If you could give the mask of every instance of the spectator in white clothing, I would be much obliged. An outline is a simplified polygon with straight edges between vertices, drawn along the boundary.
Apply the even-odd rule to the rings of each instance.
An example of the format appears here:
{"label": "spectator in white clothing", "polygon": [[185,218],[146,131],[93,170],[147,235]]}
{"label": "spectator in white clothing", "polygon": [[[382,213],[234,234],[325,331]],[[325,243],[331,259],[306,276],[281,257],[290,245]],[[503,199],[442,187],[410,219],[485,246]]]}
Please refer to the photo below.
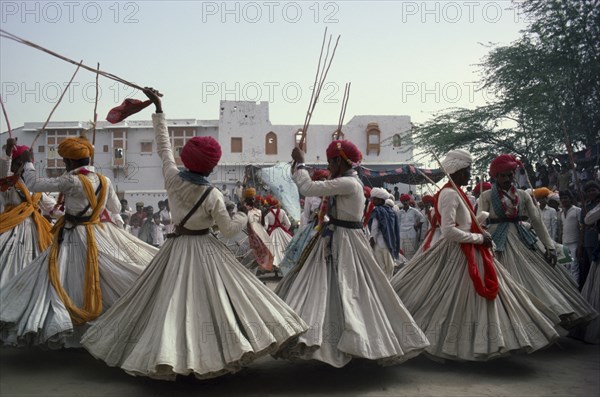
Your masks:
{"label": "spectator in white clothing", "polygon": [[419,237],[418,232],[424,220],[423,215],[416,209],[410,206],[410,204],[412,197],[406,194],[401,194],[400,199],[402,205],[397,214],[400,231],[400,245],[403,255],[409,260],[414,256],[419,244]]}
{"label": "spectator in white clothing", "polygon": [[152,245],[156,247],[161,247],[165,241],[164,237],[165,227],[161,222],[161,218],[160,213],[153,214],[153,222],[151,232]]}
{"label": "spectator in white clothing", "polygon": [[560,222],[560,226],[559,230],[560,234],[560,242],[569,249],[573,259],[572,263],[565,265],[577,283],[579,280],[579,268],[577,260],[577,249],[579,245],[580,231],[580,223],[579,223],[581,208],[577,207],[573,205],[573,198],[572,193],[568,190],[560,191],[559,195],[562,207],[559,216]]}
{"label": "spectator in white clothing", "polygon": [[174,226],[172,222],[170,208],[169,209],[168,199],[165,200],[158,203],[160,218],[161,222],[165,227],[165,234],[174,233]]}
{"label": "spectator in white clothing", "polygon": [[542,219],[551,238],[555,241],[557,241],[558,227],[558,212],[553,208],[548,205],[548,196],[553,193],[549,189],[545,187],[541,187],[534,190],[534,195],[539,204],[540,212],[541,210]]}

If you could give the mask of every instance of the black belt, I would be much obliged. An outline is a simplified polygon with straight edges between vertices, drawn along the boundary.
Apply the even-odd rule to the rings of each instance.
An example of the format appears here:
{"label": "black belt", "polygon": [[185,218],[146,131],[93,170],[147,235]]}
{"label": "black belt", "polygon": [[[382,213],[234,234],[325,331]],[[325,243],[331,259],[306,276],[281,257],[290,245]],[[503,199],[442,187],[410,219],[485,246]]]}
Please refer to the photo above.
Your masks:
{"label": "black belt", "polygon": [[349,221],[345,221],[333,218],[330,218],[329,223],[330,224],[344,228],[351,229],[361,229],[364,227],[363,226],[362,222]]}
{"label": "black belt", "polygon": [[91,216],[78,216],[66,213],[65,214],[65,221],[67,221],[74,224],[80,224],[91,221]]}
{"label": "black belt", "polygon": [[[91,216],[79,216],[66,213],[65,213],[64,217],[66,222],[68,222],[75,225],[79,225],[83,223],[88,222],[91,220]],[[58,230],[58,244],[62,244],[63,240],[64,230],[71,230],[75,227],[68,228],[64,226]]]}
{"label": "black belt", "polygon": [[488,219],[488,223],[490,224],[509,223],[517,223],[521,221],[526,221],[528,217],[523,216],[519,216],[515,218],[492,218]]}
{"label": "black belt", "polygon": [[191,230],[184,227],[179,226],[175,226],[175,231],[166,235],[167,238],[174,238],[178,237],[182,235],[187,235],[194,236],[205,235],[209,234],[210,230],[209,228],[205,229],[195,230]]}

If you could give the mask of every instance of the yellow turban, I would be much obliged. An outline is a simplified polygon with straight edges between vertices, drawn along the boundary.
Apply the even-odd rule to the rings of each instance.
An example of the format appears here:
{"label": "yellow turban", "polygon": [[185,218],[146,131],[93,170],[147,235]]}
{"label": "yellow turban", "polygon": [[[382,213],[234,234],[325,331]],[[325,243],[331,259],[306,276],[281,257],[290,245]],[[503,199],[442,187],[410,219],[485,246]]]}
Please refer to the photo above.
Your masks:
{"label": "yellow turban", "polygon": [[244,192],[244,197],[247,198],[254,198],[256,195],[256,190],[253,188],[247,188]]}
{"label": "yellow turban", "polygon": [[541,188],[534,189],[534,194],[535,198],[548,197],[551,193],[552,195],[552,191],[545,187],[541,187]]}
{"label": "yellow turban", "polygon": [[94,153],[94,149],[90,142],[86,138],[80,137],[68,138],[59,144],[58,149],[58,154],[62,157],[67,159],[76,160],[92,157]]}

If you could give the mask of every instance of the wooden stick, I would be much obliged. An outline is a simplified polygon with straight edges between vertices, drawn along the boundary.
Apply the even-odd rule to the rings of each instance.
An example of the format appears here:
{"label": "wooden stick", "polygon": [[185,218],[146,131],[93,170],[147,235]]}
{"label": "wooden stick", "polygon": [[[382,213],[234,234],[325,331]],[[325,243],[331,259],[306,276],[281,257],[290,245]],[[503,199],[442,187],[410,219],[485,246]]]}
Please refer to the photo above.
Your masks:
{"label": "wooden stick", "polygon": [[326,26],[324,33],[322,45],[318,62],[316,72],[315,79],[313,84],[313,88],[309,102],[309,104],[307,112],[303,126],[307,125],[310,119],[310,107],[313,101],[316,92],[316,88],[319,80],[319,73],[321,64],[321,60],[323,55],[327,33],[327,28]]}
{"label": "wooden stick", "polygon": [[[0,29],[0,37],[12,40],[19,43],[26,45],[39,50],[60,59],[72,64],[78,65],[78,63],[64,56],[43,47],[27,40],[21,38],[4,30]],[[137,89],[143,92],[144,88],[136,84],[123,79],[113,74],[106,72],[98,70],[83,64],[80,61],[79,66],[87,70],[101,75],[107,78],[121,83]],[[160,98],[163,95],[159,93],[157,94]]]}
{"label": "wooden stick", "polygon": [[534,190],[534,186],[532,184],[527,171],[525,163],[523,163],[523,170],[524,170],[527,182],[528,183],[530,187],[531,193],[529,194],[532,199],[535,206],[539,208],[539,204],[535,197],[533,190]]}
{"label": "wooden stick", "polygon": [[[430,182],[425,184],[429,193],[433,196],[435,194],[432,189],[431,190],[430,183],[434,183],[433,184],[438,188],[439,191],[439,187],[425,175],[424,174],[424,173],[419,170],[418,170],[420,174],[424,176],[426,179],[430,181]],[[421,186],[423,185],[422,183]],[[422,187],[421,188],[422,190]]]}
{"label": "wooden stick", "polygon": [[1,105],[5,120],[7,125],[9,136],[11,138],[13,138],[12,134],[12,130],[10,124],[5,107],[1,97],[0,98],[0,105]]}
{"label": "wooden stick", "polygon": [[322,88],[333,60],[341,36],[338,36],[330,58],[329,57],[329,50],[331,43],[331,36],[330,36],[325,57],[321,66],[322,55],[325,41],[325,37],[322,47],[317,70],[317,76],[315,80],[315,84],[309,105],[304,125],[302,129],[302,134],[297,147],[303,148],[305,142],[307,130],[319,97]]}
{"label": "wooden stick", "polygon": [[342,134],[342,130],[343,122],[345,116],[347,104],[349,99],[350,85],[350,83],[346,83],[345,87],[344,96],[342,102],[342,106],[340,112],[340,116],[339,116],[337,129],[334,132],[335,137],[336,139],[340,139],[340,135]]}
{"label": "wooden stick", "polygon": [[[439,188],[435,182],[428,177],[425,173],[418,169],[416,170],[431,184],[432,184],[438,188],[439,191]],[[432,192],[430,188],[429,190],[429,185],[427,184],[428,189],[431,193]]]}
{"label": "wooden stick", "polygon": [[[97,110],[99,91],[99,75],[97,72],[96,76],[95,95],[95,100],[93,116],[93,125],[92,142],[92,146],[95,146],[96,136],[96,129],[97,119],[98,113],[97,115]],[[91,165],[95,164],[94,163],[94,156],[92,155],[91,161]],[[100,68],[100,63],[97,63],[97,69],[99,72]]]}
{"label": "wooden stick", "polygon": [[47,119],[42,128],[38,133],[34,139],[31,145],[32,150],[34,146],[34,145],[37,140],[45,130],[45,129],[49,122],[54,112],[62,100],[69,87],[77,73],[83,61],[82,60],[73,74],[69,82],[63,91],[57,102],[51,111]]}
{"label": "wooden stick", "polygon": [[484,234],[484,230],[473,211],[471,208],[470,203],[467,202],[461,193],[461,192],[445,169],[435,152],[431,151],[432,154],[438,163],[440,167],[445,174],[448,178],[453,188],[454,188],[462,202],[464,203],[472,218],[479,230],[481,234]]}

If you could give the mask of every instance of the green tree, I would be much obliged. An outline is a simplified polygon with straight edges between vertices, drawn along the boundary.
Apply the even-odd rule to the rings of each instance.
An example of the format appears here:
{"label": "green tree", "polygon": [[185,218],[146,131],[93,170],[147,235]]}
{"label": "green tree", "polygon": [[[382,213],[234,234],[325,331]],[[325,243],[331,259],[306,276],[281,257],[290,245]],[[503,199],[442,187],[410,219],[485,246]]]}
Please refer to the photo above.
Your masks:
{"label": "green tree", "polygon": [[522,4],[522,10],[528,18],[529,24],[517,41],[507,46],[492,46],[480,65],[482,77],[481,88],[494,94],[495,99],[486,105],[471,109],[447,109],[428,121],[415,127],[413,131],[417,145],[440,153],[459,147],[467,148],[477,157],[476,168],[484,169],[492,158],[502,152],[509,152],[531,161],[541,160],[546,154],[565,151],[565,130],[576,149],[595,144],[600,136],[600,5],[598,0],[528,0]]}

